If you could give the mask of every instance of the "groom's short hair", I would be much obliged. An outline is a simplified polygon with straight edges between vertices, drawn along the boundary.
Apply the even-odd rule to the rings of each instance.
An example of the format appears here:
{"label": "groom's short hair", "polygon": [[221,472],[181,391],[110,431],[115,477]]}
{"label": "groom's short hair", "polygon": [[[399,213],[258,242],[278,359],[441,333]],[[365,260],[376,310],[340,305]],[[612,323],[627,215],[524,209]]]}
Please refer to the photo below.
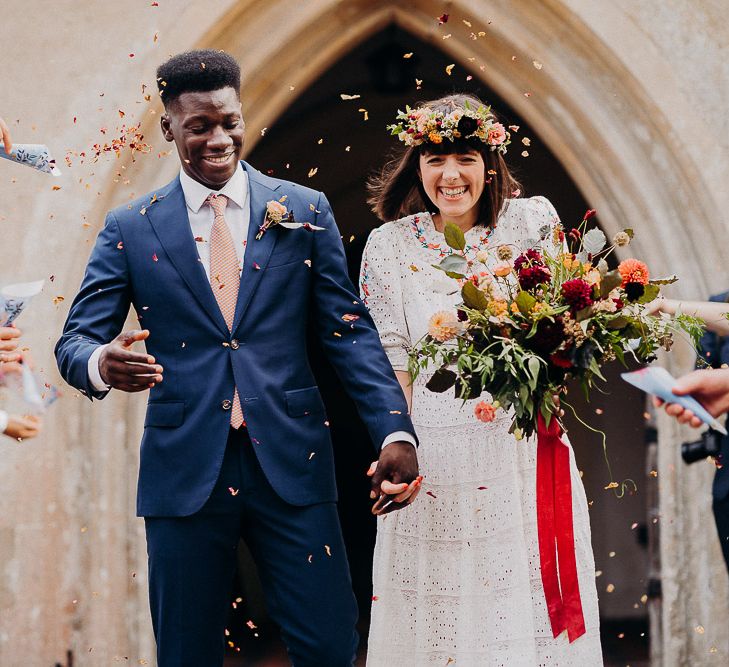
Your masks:
{"label": "groom's short hair", "polygon": [[157,68],[157,83],[161,98],[166,107],[184,92],[200,92],[216,90],[227,87],[232,87],[239,95],[240,87],[240,68],[236,60],[231,56],[223,51],[211,49],[202,49],[183,52],[172,57]]}

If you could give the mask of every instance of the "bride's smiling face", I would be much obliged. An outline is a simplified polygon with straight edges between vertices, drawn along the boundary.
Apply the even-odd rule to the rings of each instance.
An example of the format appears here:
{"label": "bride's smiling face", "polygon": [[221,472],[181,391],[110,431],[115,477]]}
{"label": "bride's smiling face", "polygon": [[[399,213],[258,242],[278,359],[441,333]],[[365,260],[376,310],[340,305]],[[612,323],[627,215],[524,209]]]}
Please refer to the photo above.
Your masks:
{"label": "bride's smiling face", "polygon": [[461,154],[440,154],[422,153],[419,159],[419,169],[425,192],[439,211],[443,221],[449,221],[464,226],[471,226],[477,222],[480,202],[485,186],[485,164],[482,156],[477,150]]}

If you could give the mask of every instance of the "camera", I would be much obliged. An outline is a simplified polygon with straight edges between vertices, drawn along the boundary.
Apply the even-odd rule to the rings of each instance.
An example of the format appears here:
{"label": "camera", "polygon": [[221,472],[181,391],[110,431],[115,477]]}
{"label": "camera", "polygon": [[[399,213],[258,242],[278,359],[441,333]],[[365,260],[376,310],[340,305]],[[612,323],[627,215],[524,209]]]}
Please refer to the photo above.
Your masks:
{"label": "camera", "polygon": [[721,451],[721,434],[713,429],[709,429],[701,434],[701,439],[696,441],[683,443],[681,446],[681,455],[685,463],[690,464],[708,457],[709,456],[718,456]]}

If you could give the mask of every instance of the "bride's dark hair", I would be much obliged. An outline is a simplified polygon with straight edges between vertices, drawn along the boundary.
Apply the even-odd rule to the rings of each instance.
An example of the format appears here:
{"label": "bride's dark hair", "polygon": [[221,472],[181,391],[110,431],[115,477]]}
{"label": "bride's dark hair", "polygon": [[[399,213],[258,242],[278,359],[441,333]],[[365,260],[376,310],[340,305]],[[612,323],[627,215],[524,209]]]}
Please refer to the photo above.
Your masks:
{"label": "bride's dark hair", "polygon": [[[431,209],[433,205],[422,185],[419,172],[419,157],[425,154],[465,154],[475,151],[481,154],[485,167],[485,188],[480,200],[480,206],[477,224],[494,227],[502,209],[521,187],[519,183],[511,173],[502,155],[477,138],[446,140],[439,144],[426,142],[417,146],[405,147],[397,151],[392,159],[387,162],[379,174],[370,178],[367,186],[369,193],[368,201],[374,213],[384,222]],[[467,104],[474,109],[484,105],[479,99],[469,94],[454,94],[419,105],[447,114],[457,108],[463,109]]]}

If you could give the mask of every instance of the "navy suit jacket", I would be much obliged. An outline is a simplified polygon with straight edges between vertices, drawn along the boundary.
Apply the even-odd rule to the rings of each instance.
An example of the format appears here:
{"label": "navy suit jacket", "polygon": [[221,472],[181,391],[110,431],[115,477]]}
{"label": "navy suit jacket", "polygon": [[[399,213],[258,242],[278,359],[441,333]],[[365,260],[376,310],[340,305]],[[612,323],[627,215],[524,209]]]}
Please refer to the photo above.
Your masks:
{"label": "navy suit jacket", "polygon": [[[701,338],[699,346],[699,353],[710,366],[718,368],[724,364],[729,365],[729,338],[719,336],[713,332],[707,331]],[[721,468],[717,468],[714,480],[712,492],[714,497],[719,500],[726,498],[729,494],[729,437],[721,436]],[[724,292],[710,297],[710,301],[721,302],[729,302],[729,292]]]}
{"label": "navy suit jacket", "polygon": [[[105,397],[90,385],[86,364],[97,345],[110,342],[121,331],[132,304],[143,327],[150,331],[146,349],[164,368],[164,381],[150,390],[141,446],[137,507],[139,516],[187,516],[201,509],[218,478],[229,432],[230,404],[237,386],[251,440],[266,476],[277,493],[291,505],[305,505],[336,500],[332,447],[325,409],[307,357],[307,324],[312,323],[327,355],[354,401],[377,449],[388,434],[402,430],[414,433],[404,398],[371,319],[348,278],[342,241],[329,204],[323,193],[266,176],[242,162],[249,178],[251,215],[245,258],[232,333],[228,331],[197,253],[179,177],[161,189],[109,213],[92,252],[79,293],[73,302],[55,353],[60,371],[67,382],[91,398]],[[326,228],[323,232],[274,227],[255,240],[268,201],[282,199],[297,220]]]}

